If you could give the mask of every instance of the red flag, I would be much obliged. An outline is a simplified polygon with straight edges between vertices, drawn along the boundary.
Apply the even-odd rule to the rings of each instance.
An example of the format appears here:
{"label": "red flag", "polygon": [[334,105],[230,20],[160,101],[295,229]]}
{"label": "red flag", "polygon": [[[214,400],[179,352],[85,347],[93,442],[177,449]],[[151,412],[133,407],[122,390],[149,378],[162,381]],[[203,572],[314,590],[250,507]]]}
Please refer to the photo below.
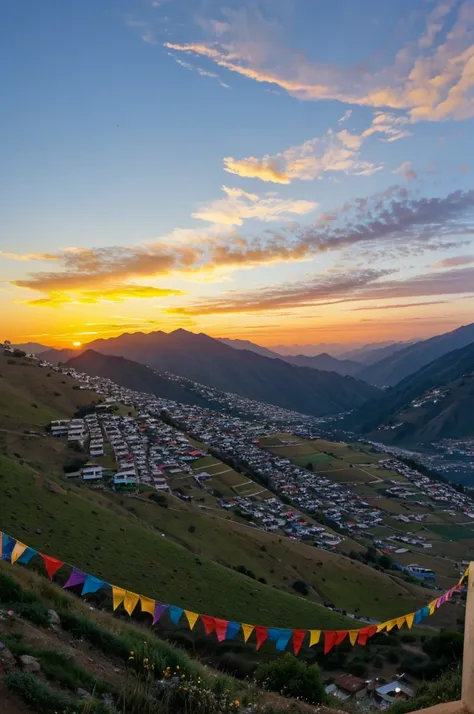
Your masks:
{"label": "red flag", "polygon": [[365,646],[368,639],[375,635],[377,631],[377,626],[370,626],[360,630],[358,640],[358,644]]}
{"label": "red flag", "polygon": [[324,650],[324,654],[328,654],[332,649],[335,646],[337,638],[337,632],[333,631],[326,631],[325,633]]}
{"label": "red flag", "polygon": [[304,640],[306,634],[306,630],[298,630],[294,629],[292,638],[293,642],[293,646],[294,654],[298,655]]}
{"label": "red flag", "polygon": [[264,626],[256,626],[255,629],[256,636],[257,642],[256,647],[257,651],[263,644],[266,640],[268,636],[268,627]]}
{"label": "red flag", "polygon": [[50,579],[52,579],[54,575],[64,564],[64,562],[60,560],[53,557],[42,554],[41,555],[44,561],[45,566]]}
{"label": "red flag", "polygon": [[228,626],[228,621],[223,619],[214,618],[214,622],[215,630],[217,637],[218,641],[221,642],[226,639],[227,628]]}
{"label": "red flag", "polygon": [[216,625],[214,617],[206,615],[201,615],[201,619],[203,622],[205,629],[207,635],[211,634],[215,629]]}
{"label": "red flag", "polygon": [[344,640],[348,634],[348,631],[336,631],[336,640],[335,644],[336,646],[341,644]]}

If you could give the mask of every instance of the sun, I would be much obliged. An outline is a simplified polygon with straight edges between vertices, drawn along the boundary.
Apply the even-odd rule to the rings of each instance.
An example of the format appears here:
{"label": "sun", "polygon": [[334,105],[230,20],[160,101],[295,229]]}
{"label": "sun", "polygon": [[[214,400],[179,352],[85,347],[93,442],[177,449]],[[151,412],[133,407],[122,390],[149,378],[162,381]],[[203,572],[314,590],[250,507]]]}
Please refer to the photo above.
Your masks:
{"label": "sun", "polygon": [[71,344],[73,344],[73,347],[77,348],[82,346],[82,343],[79,341],[75,341]]}

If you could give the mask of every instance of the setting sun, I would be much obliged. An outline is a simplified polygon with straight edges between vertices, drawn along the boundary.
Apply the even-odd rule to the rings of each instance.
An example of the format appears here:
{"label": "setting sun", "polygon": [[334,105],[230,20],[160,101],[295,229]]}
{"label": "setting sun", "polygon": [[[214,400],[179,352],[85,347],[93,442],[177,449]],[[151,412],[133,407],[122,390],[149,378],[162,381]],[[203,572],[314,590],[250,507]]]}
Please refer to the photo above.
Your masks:
{"label": "setting sun", "polygon": [[79,341],[75,341],[71,344],[73,344],[73,347],[77,348],[82,346],[82,343]]}

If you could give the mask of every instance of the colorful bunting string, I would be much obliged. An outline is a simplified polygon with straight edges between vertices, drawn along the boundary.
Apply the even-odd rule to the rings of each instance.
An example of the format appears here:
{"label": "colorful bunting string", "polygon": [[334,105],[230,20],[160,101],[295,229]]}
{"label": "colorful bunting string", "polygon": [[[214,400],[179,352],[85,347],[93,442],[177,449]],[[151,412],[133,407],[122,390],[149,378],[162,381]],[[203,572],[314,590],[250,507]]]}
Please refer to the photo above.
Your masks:
{"label": "colorful bunting string", "polygon": [[57,571],[64,566],[71,568],[69,576],[63,588],[82,586],[81,595],[96,593],[106,587],[111,588],[114,612],[122,605],[130,617],[140,601],[141,612],[151,614],[154,626],[166,612],[173,623],[178,626],[184,613],[188,627],[192,631],[200,618],[207,635],[215,634],[219,642],[232,639],[241,631],[245,643],[255,632],[256,650],[260,649],[266,641],[274,643],[277,651],[285,651],[291,640],[293,653],[297,656],[309,634],[308,646],[312,647],[319,644],[322,635],[324,652],[327,655],[333,648],[339,645],[348,637],[352,646],[358,644],[364,646],[377,633],[399,629],[405,625],[410,629],[431,615],[453,597],[454,593],[460,590],[469,574],[469,567],[456,585],[426,606],[414,612],[378,624],[350,630],[333,630],[329,631],[279,628],[235,622],[187,610],[175,605],[167,604],[108,583],[60,560],[42,553],[0,531],[0,559],[9,563],[27,565],[37,554],[41,555],[48,576],[52,580]]}

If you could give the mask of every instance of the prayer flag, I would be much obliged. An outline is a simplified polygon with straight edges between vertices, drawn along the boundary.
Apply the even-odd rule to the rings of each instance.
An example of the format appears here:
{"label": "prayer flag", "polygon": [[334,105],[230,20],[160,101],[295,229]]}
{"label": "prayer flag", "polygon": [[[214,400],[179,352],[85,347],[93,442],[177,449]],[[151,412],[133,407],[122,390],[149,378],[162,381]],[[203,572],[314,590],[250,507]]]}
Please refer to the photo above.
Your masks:
{"label": "prayer flag", "polygon": [[72,587],[78,585],[83,585],[86,578],[86,574],[82,571],[78,569],[73,567],[71,571],[70,575],[67,581],[63,587],[64,589]]}

